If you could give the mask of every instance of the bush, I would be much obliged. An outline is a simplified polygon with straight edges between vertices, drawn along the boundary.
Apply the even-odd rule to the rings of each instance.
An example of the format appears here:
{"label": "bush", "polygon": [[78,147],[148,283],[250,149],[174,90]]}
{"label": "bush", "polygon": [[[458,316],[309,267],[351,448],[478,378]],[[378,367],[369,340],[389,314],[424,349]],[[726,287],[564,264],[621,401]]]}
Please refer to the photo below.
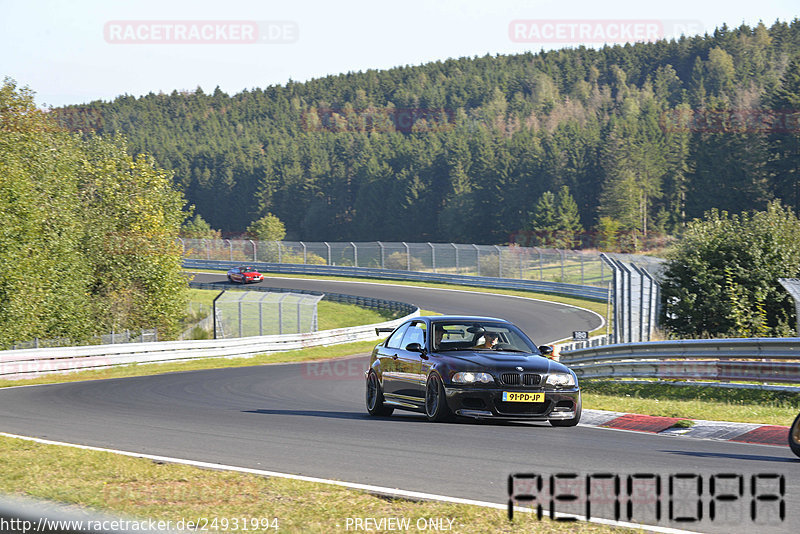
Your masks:
{"label": "bush", "polygon": [[499,255],[490,255],[488,256],[481,256],[479,260],[480,272],[480,276],[493,277],[499,277],[500,273],[499,262]]}
{"label": "bush", "polygon": [[[394,252],[385,258],[384,265],[386,269],[399,270],[409,270],[409,264],[408,255],[404,252]],[[425,270],[425,264],[418,258],[411,255],[410,262],[410,271],[421,271]]]}
{"label": "bush", "polygon": [[790,208],[783,208],[778,201],[769,204],[765,212],[729,216],[727,212],[710,211],[704,219],[690,223],[683,238],[670,255],[662,285],[663,305],[663,324],[674,334],[685,337],[726,336],[743,337],[788,335],[796,321],[793,300],[778,282],[778,278],[793,278],[800,275],[800,222]]}
{"label": "bush", "polygon": [[311,252],[306,252],[305,259],[302,252],[298,253],[286,253],[282,254],[281,259],[282,263],[289,264],[298,264],[319,265],[327,265],[327,261],[323,258],[315,253]]}

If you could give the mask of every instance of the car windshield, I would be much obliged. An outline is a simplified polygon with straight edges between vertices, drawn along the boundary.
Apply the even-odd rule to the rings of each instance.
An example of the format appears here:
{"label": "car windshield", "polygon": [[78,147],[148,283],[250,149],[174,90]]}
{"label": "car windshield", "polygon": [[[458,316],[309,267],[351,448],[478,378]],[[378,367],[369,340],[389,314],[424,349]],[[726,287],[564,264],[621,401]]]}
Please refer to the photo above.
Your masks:
{"label": "car windshield", "polygon": [[447,322],[436,322],[432,325],[433,337],[432,341],[433,349],[437,351],[472,350],[484,351],[497,350],[538,354],[538,350],[533,342],[520,330],[512,324],[503,322],[473,321],[449,321]]}

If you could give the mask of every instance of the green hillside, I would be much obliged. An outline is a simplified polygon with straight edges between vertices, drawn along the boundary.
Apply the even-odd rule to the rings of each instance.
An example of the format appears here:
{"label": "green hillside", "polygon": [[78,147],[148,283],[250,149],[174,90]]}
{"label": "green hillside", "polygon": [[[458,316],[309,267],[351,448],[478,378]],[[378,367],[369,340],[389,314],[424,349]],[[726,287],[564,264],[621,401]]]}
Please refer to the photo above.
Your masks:
{"label": "green hillside", "polygon": [[[576,203],[582,229],[594,234],[600,221],[604,232],[630,232],[649,236],[678,233],[684,222],[713,207],[733,212],[764,207],[772,198],[797,207],[800,134],[796,111],[793,125],[778,124],[764,110],[779,110],[778,120],[800,107],[800,21],[717,29],[712,35],[598,49],[581,48],[515,55],[455,59],[416,66],[346,74],[227,95],[219,90],[133,96],[56,110],[63,124],[77,130],[126,135],[131,151],[151,153],[162,166],[174,171],[176,184],[211,226],[235,234],[269,211],[286,223],[287,239],[446,241],[507,243],[523,233],[526,244],[546,244],[552,222],[542,215],[546,204],[535,205],[548,190],[556,196],[567,186]],[[597,244],[588,236],[583,245]]]}

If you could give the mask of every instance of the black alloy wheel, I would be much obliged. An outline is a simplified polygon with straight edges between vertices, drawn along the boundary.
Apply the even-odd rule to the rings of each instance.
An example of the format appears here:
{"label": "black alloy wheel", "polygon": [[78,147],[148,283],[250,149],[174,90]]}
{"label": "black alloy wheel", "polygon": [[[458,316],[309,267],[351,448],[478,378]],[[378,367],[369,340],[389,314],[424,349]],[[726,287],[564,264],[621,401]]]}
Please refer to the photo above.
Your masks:
{"label": "black alloy wheel", "polygon": [[432,422],[444,422],[453,420],[453,415],[448,406],[446,400],[444,388],[440,377],[436,374],[431,374],[428,379],[426,386],[425,403],[425,409],[428,420]]}
{"label": "black alloy wheel", "polygon": [[381,390],[377,375],[374,371],[370,371],[367,378],[366,391],[366,403],[368,414],[375,416],[388,416],[392,414],[394,410],[393,407],[385,405],[382,391]]}

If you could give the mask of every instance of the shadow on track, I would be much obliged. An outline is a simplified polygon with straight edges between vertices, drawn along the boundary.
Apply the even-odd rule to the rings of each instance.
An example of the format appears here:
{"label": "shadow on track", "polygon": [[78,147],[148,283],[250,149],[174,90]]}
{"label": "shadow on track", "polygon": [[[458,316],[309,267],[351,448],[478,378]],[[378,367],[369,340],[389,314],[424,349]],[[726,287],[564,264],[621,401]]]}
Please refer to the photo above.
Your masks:
{"label": "shadow on track", "polygon": [[364,420],[371,419],[385,421],[394,421],[398,422],[407,421],[425,421],[424,417],[374,417],[366,413],[354,412],[339,412],[312,410],[291,410],[269,409],[260,409],[256,410],[244,410],[243,413],[249,413],[269,415],[290,415],[353,420]]}
{"label": "shadow on track", "polygon": [[[391,422],[427,422],[425,416],[411,412],[403,412],[391,416],[381,417],[371,416],[367,413],[351,412],[341,412],[308,410],[256,409],[258,410],[244,410],[243,413],[250,413],[268,415],[287,415],[328,418],[352,420],[371,420]],[[468,424],[531,428],[550,427],[546,423],[538,424],[531,424],[531,422],[524,422],[501,420],[477,420],[470,418],[459,418],[448,424]]]}

